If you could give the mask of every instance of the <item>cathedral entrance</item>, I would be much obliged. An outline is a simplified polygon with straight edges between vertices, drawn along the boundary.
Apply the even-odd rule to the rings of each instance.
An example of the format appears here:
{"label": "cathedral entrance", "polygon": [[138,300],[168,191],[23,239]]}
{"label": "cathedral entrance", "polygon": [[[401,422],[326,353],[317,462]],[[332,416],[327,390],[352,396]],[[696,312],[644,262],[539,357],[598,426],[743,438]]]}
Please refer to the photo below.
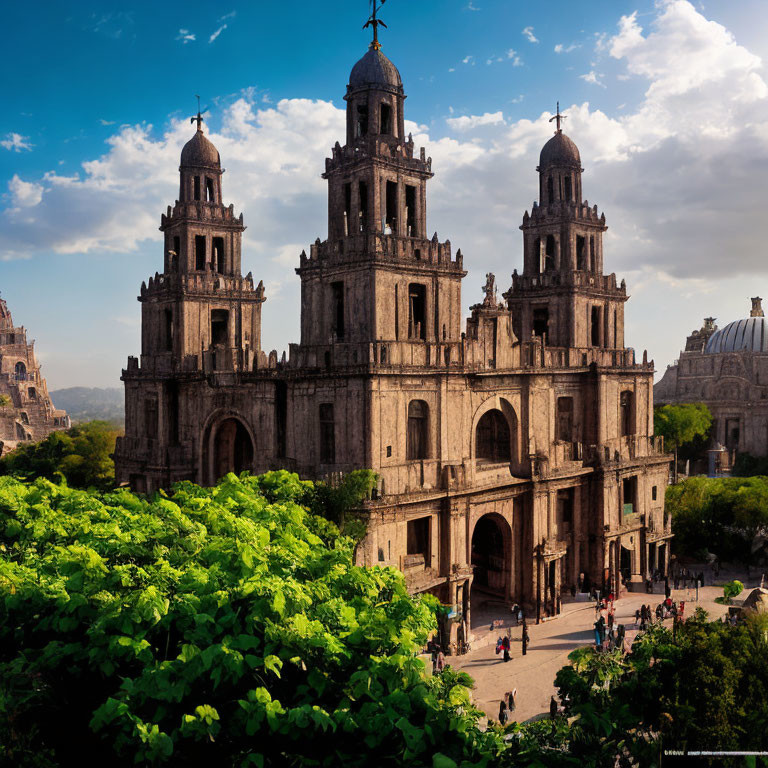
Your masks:
{"label": "cathedral entrance", "polygon": [[471,561],[474,573],[470,597],[472,626],[488,624],[495,619],[508,615],[511,596],[511,530],[508,523],[501,515],[491,513],[483,516],[477,522],[472,536],[471,551]]}
{"label": "cathedral entrance", "polygon": [[228,418],[220,423],[215,429],[213,439],[212,474],[211,481],[214,483],[229,472],[239,474],[246,470],[252,470],[253,466],[254,450],[250,435],[242,423],[237,418]]}

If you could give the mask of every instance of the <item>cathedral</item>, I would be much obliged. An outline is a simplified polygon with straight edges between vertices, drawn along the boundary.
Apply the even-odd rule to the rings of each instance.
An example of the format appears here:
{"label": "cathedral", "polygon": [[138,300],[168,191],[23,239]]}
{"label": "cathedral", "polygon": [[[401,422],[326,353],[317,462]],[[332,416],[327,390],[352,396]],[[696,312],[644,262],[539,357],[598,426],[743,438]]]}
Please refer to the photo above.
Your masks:
{"label": "cathedral", "polygon": [[146,493],[185,478],[211,485],[226,473],[287,468],[308,479],[335,477],[361,467],[376,470],[380,483],[363,511],[369,526],[357,554],[360,565],[401,568],[413,593],[432,592],[468,622],[485,605],[523,603],[537,618],[560,613],[561,598],[596,584],[616,593],[641,586],[649,573],[667,568],[672,527],[663,507],[670,462],[653,430],[653,364],[624,345],[625,284],[604,269],[605,216],[583,198],[580,150],[563,132],[558,111],[556,131],[540,151],[537,201],[522,219],[523,263],[500,298],[492,274],[462,328],[462,281],[466,274],[462,252],[427,232],[427,190],[433,164],[404,129],[405,90],[399,73],[375,39],[351,71],[346,91],[346,136],[333,147],[322,174],[328,185],[328,234],[301,253],[296,271],[301,283],[301,336],[284,357],[261,350],[261,315],[265,289],[240,267],[243,217],[224,203],[221,160],[197,116],[197,131],[181,152],[179,197],[160,219],[164,240],[164,268],[141,286],[142,350],[125,368],[126,434],[115,449],[118,479]]}
{"label": "cathedral", "polygon": [[701,402],[707,405],[713,417],[712,442],[714,447],[725,448],[727,465],[733,461],[737,453],[748,453],[754,456],[768,456],[768,322],[765,317],[761,297],[752,297],[749,316],[729,323],[719,330],[714,317],[705,318],[702,328],[691,333],[678,360],[670,366],[655,387],[656,402],[663,404]]}
{"label": "cathedral", "polygon": [[27,442],[40,442],[52,431],[70,428],[70,421],[65,411],[56,409],[48,393],[46,381],[42,375],[34,351],[34,342],[28,343],[24,326],[15,326],[5,299],[0,299],[0,456]]}

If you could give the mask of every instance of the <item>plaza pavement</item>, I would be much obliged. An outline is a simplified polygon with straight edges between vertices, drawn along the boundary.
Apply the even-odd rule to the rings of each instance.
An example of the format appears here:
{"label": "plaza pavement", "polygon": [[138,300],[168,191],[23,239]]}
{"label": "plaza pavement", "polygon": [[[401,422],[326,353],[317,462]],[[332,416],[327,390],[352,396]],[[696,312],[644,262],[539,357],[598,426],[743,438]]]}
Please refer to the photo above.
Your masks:
{"label": "plaza pavement", "polygon": [[[571,602],[563,604],[560,617],[535,625],[535,619],[528,624],[530,640],[526,656],[522,655],[521,628],[512,627],[511,660],[506,663],[495,652],[495,643],[472,651],[463,656],[447,658],[449,664],[470,674],[475,679],[474,702],[492,719],[497,719],[500,701],[506,692],[517,687],[517,708],[511,719],[523,722],[549,713],[550,696],[558,694],[553,682],[556,674],[568,661],[568,653],[581,646],[594,644],[593,626],[596,616],[593,602]],[[622,593],[622,597],[614,603],[616,624],[625,624],[628,648],[637,632],[634,616],[636,610],[643,604],[650,604],[653,611],[664,598],[662,594]],[[702,606],[713,620],[720,618],[727,612],[727,608],[714,602],[714,598],[723,595],[722,587],[709,586],[699,589],[699,602],[695,602],[695,590],[672,590],[672,598],[679,604],[684,599],[686,618],[692,615],[697,606]],[[738,597],[743,598],[750,594],[748,589]]]}

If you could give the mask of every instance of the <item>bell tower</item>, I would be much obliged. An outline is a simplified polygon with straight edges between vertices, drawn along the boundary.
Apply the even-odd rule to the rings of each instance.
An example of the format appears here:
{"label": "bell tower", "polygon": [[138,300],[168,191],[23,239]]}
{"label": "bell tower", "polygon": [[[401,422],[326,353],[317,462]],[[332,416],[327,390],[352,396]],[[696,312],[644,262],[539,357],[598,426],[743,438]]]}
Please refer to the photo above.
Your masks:
{"label": "bell tower", "polygon": [[[378,342],[458,343],[461,337],[460,282],[464,274],[460,252],[452,258],[450,242],[427,237],[427,181],[432,177],[431,162],[423,150],[415,155],[413,137],[405,135],[404,114],[405,93],[399,71],[381,50],[377,34],[380,20],[372,17],[375,35],[367,53],[353,66],[346,92],[346,145],[335,144],[322,176],[328,181],[328,240],[311,245],[309,257],[303,252],[298,270],[302,283],[301,348],[315,360],[319,354],[336,366],[344,355],[331,354],[333,345],[367,345]],[[348,357],[359,359],[356,349]]]}
{"label": "bell tower", "polygon": [[526,211],[523,218],[523,274],[513,274],[513,286],[505,296],[514,315],[516,330],[523,341],[537,335],[549,346],[579,348],[597,347],[620,349],[624,346],[623,304],[627,299],[624,281],[617,287],[615,276],[603,274],[603,234],[607,229],[604,214],[598,214],[597,205],[591,206],[582,196],[582,169],[579,150],[573,141],[562,132],[561,123],[567,116],[560,114],[558,103],[555,134],[543,147],[537,169],[539,176],[539,201],[533,203],[531,214]]}
{"label": "bell tower", "polygon": [[158,360],[170,369],[211,368],[218,370],[247,370],[252,368],[253,355],[261,350],[261,305],[265,299],[262,283],[255,289],[250,274],[244,278],[241,272],[241,240],[244,229],[242,214],[236,218],[232,204],[226,207],[222,201],[222,170],[218,150],[204,134],[200,112],[191,121],[197,123],[196,132],[181,152],[179,199],[161,217],[160,229],[164,235],[164,269],[142,285],[139,299],[142,304],[142,358]]}

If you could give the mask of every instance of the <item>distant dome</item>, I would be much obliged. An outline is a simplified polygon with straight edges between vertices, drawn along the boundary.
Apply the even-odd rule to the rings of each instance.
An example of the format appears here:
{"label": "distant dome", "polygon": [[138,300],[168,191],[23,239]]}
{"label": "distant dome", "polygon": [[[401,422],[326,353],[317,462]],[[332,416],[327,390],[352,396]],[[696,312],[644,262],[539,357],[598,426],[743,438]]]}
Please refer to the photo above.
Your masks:
{"label": "distant dome", "polygon": [[202,130],[198,130],[192,138],[186,144],[182,150],[181,157],[181,166],[209,167],[220,168],[220,159],[219,152],[210,140],[206,138]]}
{"label": "distant dome", "polygon": [[705,353],[714,354],[741,351],[768,352],[768,324],[765,317],[751,317],[732,322],[714,333],[709,339],[705,349]]}
{"label": "distant dome", "polygon": [[544,146],[541,151],[539,165],[540,168],[555,166],[572,166],[581,167],[580,153],[577,147],[573,141],[561,131],[558,131]]}
{"label": "distant dome", "polygon": [[402,88],[402,82],[399,72],[393,63],[378,49],[371,47],[363,57],[354,65],[349,78],[349,88],[356,88],[375,85],[398,88]]}

